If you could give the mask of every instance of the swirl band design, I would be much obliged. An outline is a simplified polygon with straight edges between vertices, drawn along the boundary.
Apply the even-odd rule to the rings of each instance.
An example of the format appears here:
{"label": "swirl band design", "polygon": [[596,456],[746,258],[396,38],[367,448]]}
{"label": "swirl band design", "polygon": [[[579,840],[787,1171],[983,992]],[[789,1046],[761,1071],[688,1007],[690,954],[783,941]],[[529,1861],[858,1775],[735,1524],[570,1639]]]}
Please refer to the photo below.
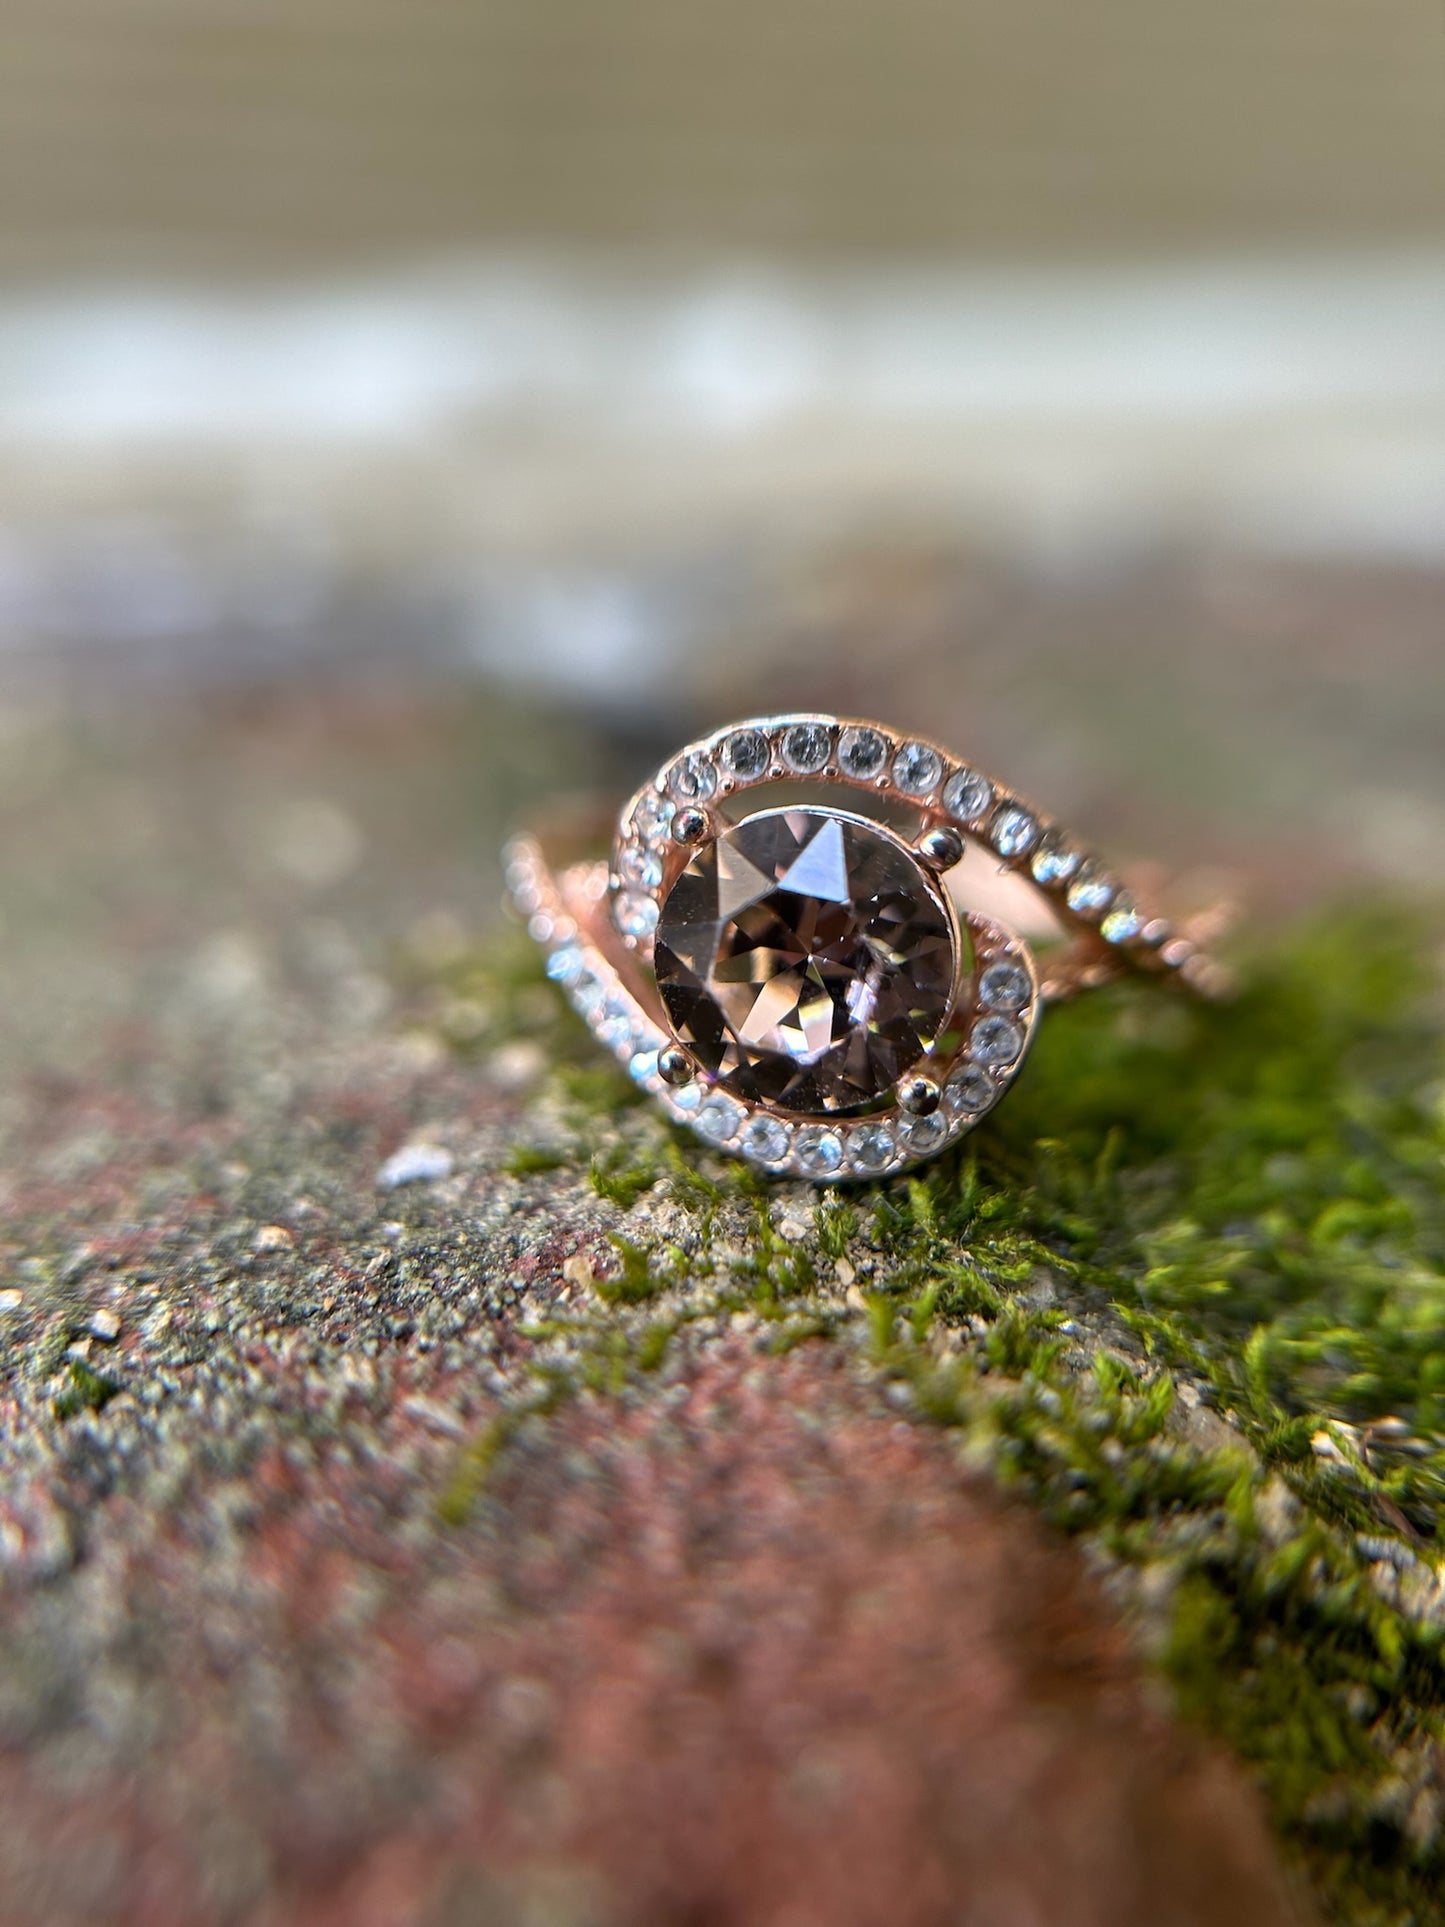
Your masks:
{"label": "swirl band design", "polygon": [[[932,1157],[987,1116],[1022,1069],[1045,1005],[1127,976],[1174,982],[1200,996],[1222,995],[1229,980],[1195,934],[1148,912],[1098,858],[1016,792],[932,742],[865,721],[811,713],[757,718],[720,729],[680,750],[621,809],[608,860],[569,861],[549,836],[521,835],[506,850],[508,888],[554,978],[592,1030],[677,1124],[770,1172],[824,1183],[877,1178]],[[961,888],[975,871],[1019,878],[1066,939],[1039,958],[1027,938]]]}

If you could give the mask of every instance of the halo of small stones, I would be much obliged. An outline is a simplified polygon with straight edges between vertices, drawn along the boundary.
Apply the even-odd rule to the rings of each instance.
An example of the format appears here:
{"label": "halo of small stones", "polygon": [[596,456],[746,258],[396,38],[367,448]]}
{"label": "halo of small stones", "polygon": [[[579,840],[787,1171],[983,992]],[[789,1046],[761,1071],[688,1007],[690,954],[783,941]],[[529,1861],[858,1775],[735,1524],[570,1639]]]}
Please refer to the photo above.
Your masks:
{"label": "halo of small stones", "polygon": [[628,992],[611,961],[584,934],[566,908],[537,843],[524,836],[507,853],[507,886],[533,937],[546,952],[546,968],[586,1024],[675,1123],[689,1127],[706,1143],[753,1163],[773,1175],[830,1183],[881,1178],[930,1158],[973,1128],[1012,1083],[1027,1053],[1041,1008],[1036,970],[1028,945],[990,920],[969,913],[964,919],[974,949],[975,968],[961,1042],[952,1057],[932,1067],[944,1091],[940,1108],[928,1117],[907,1116],[899,1108],[857,1117],[792,1118],[736,1099],[699,1081],[677,1089],[660,1076],[657,1057],[673,1038]]}
{"label": "halo of small stones", "polygon": [[720,730],[680,751],[624,807],[612,855],[609,888],[613,920],[627,944],[649,956],[662,905],[698,836],[684,842],[673,835],[693,810],[707,818],[704,836],[718,832],[717,804],[740,791],[780,780],[828,783],[864,789],[876,798],[922,809],[928,827],[950,824],[1039,889],[1066,926],[1094,933],[1125,965],[1148,973],[1173,975],[1206,992],[1218,967],[1194,943],[1142,909],[1102,863],[1019,795],[926,739],[898,735],[869,722],[806,714],[756,718]]}

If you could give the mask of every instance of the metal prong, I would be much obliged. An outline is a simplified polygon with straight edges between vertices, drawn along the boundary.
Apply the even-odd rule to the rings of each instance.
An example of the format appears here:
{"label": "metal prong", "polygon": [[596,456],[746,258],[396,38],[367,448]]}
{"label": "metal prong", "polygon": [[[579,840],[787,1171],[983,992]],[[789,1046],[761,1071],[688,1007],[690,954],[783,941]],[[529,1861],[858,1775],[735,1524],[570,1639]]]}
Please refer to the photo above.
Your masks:
{"label": "metal prong", "polygon": [[937,825],[920,837],[914,847],[918,855],[933,868],[939,871],[949,870],[961,861],[965,852],[965,840],[958,831],[947,825]]}
{"label": "metal prong", "polygon": [[692,1082],[696,1075],[696,1067],[687,1052],[675,1045],[664,1047],[658,1057],[658,1073],[665,1083],[674,1088],[680,1088]]}
{"label": "metal prong", "polygon": [[673,839],[680,844],[689,845],[697,842],[707,833],[708,819],[705,812],[691,807],[678,810],[672,821],[671,832]]}
{"label": "metal prong", "polygon": [[915,1116],[927,1116],[937,1111],[941,1101],[941,1088],[934,1079],[922,1073],[912,1073],[900,1080],[897,1089],[898,1102],[904,1110]]}

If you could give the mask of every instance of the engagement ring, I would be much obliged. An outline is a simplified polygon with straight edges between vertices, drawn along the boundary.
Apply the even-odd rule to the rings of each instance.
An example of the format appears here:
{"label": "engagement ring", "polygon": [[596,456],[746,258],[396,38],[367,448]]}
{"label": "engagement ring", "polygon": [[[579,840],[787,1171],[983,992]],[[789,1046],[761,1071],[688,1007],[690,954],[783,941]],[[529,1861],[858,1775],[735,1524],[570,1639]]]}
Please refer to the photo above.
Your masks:
{"label": "engagement ring", "polygon": [[672,1118],[715,1147],[777,1174],[823,1182],[874,1179],[931,1157],[972,1129],[1005,1094],[1023,1066],[1044,1005],[1129,975],[1175,982],[1202,996],[1221,994],[1227,977],[1193,933],[1148,912],[1104,865],[1021,796],[927,740],[824,714],[759,718],[722,729],[677,753],[621,810],[609,860],[579,860],[555,835],[522,835],[507,850],[507,884],[554,977],[593,1032]]}

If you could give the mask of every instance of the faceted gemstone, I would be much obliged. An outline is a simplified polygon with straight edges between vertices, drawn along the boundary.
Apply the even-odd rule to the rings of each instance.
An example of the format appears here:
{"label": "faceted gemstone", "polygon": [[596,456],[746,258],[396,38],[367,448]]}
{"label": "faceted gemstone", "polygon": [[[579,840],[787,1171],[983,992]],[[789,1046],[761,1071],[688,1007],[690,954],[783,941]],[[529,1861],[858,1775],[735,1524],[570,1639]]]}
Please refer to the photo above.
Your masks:
{"label": "faceted gemstone", "polygon": [[889,748],[888,740],[878,731],[867,727],[855,726],[844,729],[839,744],[839,767],[847,775],[856,779],[865,780],[880,773],[887,759]]}
{"label": "faceted gemstone", "polygon": [[1016,1012],[1029,1002],[1031,991],[1030,981],[1026,972],[1016,964],[1001,962],[990,966],[983,972],[979,987],[979,1000],[985,1008]]}
{"label": "faceted gemstone", "polygon": [[985,1071],[976,1065],[965,1064],[954,1071],[944,1088],[944,1107],[951,1116],[958,1116],[982,1111],[992,1103],[995,1093],[995,1086]]}
{"label": "faceted gemstone", "polygon": [[864,1126],[857,1130],[850,1143],[850,1161],[853,1169],[862,1174],[869,1175],[881,1172],[891,1163],[895,1153],[895,1139],[891,1127],[885,1123]]}
{"label": "faceted gemstone", "polygon": [[973,1030],[969,1047],[970,1055],[979,1063],[997,1066],[1011,1062],[1022,1048],[1024,1034],[1021,1028],[1009,1018],[993,1015],[980,1018]]}
{"label": "faceted gemstone", "polygon": [[1049,837],[1034,854],[1031,867],[1036,880],[1044,884],[1065,882],[1075,875],[1082,861],[1082,856],[1053,837]]}
{"label": "faceted gemstone", "polygon": [[911,852],[880,827],[825,809],[781,809],[758,813],[697,851],[667,898],[657,933],[654,970],[675,1033],[720,1088],[732,1095],[802,1113],[843,1113],[869,1108],[933,1044],[949,1018],[956,972],[956,925],[942,897]]}
{"label": "faceted gemstone", "polygon": [[893,763],[893,778],[899,789],[910,795],[926,795],[936,787],[943,773],[943,762],[938,752],[927,745],[917,742],[907,742],[899,749]]}
{"label": "faceted gemstone", "polygon": [[722,747],[722,758],[734,775],[745,780],[751,780],[763,774],[769,766],[770,752],[767,738],[757,729],[744,729],[727,738]]}
{"label": "faceted gemstone", "polygon": [[780,1164],[787,1158],[791,1145],[792,1134],[790,1128],[776,1119],[765,1115],[759,1115],[752,1118],[743,1131],[741,1143],[745,1153],[765,1163]]}
{"label": "faceted gemstone", "polygon": [[944,787],[943,800],[948,812],[959,822],[970,822],[982,815],[992,800],[992,787],[986,778],[965,767],[955,772]]}
{"label": "faceted gemstone", "polygon": [[818,724],[798,724],[789,728],[784,735],[782,746],[784,760],[790,769],[803,774],[812,774],[822,769],[828,761],[832,746],[832,734],[828,727]]}
{"label": "faceted gemstone", "polygon": [[820,1126],[810,1126],[798,1131],[794,1141],[794,1151],[801,1168],[811,1176],[824,1177],[834,1174],[843,1166],[844,1148],[842,1139],[837,1132]]}
{"label": "faceted gemstone", "polygon": [[569,944],[561,947],[551,953],[545,966],[547,974],[552,980],[566,986],[571,986],[577,981],[585,966],[585,955],[579,947]]}
{"label": "faceted gemstone", "polygon": [[1110,911],[1101,924],[1101,933],[1110,943],[1121,943],[1129,941],[1138,935],[1143,926],[1143,920],[1130,898],[1120,892],[1114,898]]}
{"label": "faceted gemstone", "polygon": [[1030,812],[1017,806],[1009,805],[999,810],[992,822],[990,833],[994,848],[1005,857],[1021,855],[1030,849],[1037,837],[1039,827]]}
{"label": "faceted gemstone", "polygon": [[941,1146],[947,1135],[947,1121],[938,1113],[925,1116],[915,1116],[905,1119],[900,1128],[900,1134],[906,1150],[911,1157],[921,1157],[932,1153]]}
{"label": "faceted gemstone", "polygon": [[660,885],[662,878],[662,860],[655,852],[640,844],[628,844],[622,848],[619,867],[623,876],[647,889],[653,889]]}
{"label": "faceted gemstone", "polygon": [[727,1142],[736,1136],[744,1115],[741,1109],[726,1098],[714,1095],[701,1106],[694,1121],[694,1129],[717,1144]]}
{"label": "faceted gemstone", "polygon": [[704,801],[713,795],[717,786],[717,773],[714,765],[704,754],[694,752],[678,760],[669,773],[668,785],[675,797],[684,802]]}
{"label": "faceted gemstone", "polygon": [[658,919],[658,905],[654,899],[639,892],[623,892],[617,897],[614,907],[614,920],[618,928],[624,935],[635,938],[645,938],[656,926]]}
{"label": "faceted gemstone", "polygon": [[1107,876],[1101,873],[1091,864],[1086,864],[1079,872],[1067,893],[1068,907],[1079,915],[1100,915],[1109,905],[1115,895],[1115,885]]}
{"label": "faceted gemstone", "polygon": [[642,798],[633,813],[632,825],[635,834],[646,840],[655,840],[665,835],[674,812],[674,805],[671,799],[649,793]]}

